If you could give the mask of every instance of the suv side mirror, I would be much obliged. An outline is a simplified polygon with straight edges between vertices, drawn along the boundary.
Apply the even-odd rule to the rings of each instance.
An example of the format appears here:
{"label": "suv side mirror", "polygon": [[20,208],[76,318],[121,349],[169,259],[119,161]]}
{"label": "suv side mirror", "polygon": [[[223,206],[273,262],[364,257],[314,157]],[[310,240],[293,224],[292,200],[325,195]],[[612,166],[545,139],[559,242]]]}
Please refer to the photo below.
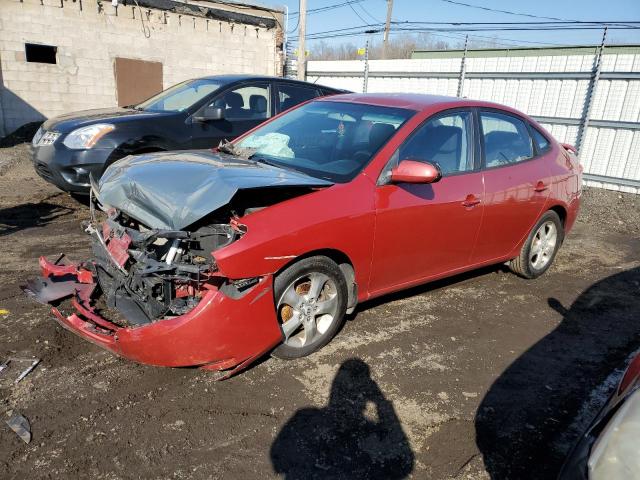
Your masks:
{"label": "suv side mirror", "polygon": [[403,183],[426,184],[437,182],[441,179],[442,174],[437,165],[431,163],[415,161],[416,160],[404,160],[391,170],[391,182],[396,183]]}
{"label": "suv side mirror", "polygon": [[206,106],[201,110],[200,115],[194,117],[194,121],[201,122],[220,120],[224,118],[224,110],[220,107],[210,106]]}

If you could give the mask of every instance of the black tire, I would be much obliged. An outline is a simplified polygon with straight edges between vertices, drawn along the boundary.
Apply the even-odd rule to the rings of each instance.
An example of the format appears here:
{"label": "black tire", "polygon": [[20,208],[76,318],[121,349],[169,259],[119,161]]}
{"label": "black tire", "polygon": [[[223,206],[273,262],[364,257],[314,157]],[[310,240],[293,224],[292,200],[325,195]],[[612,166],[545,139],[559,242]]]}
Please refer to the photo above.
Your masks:
{"label": "black tire", "polygon": [[[564,239],[564,231],[562,223],[557,213],[553,210],[549,210],[542,215],[537,223],[532,229],[522,248],[519,256],[511,260],[509,264],[511,270],[518,275],[527,279],[534,279],[546,272],[553,262],[558,250]],[[548,254],[548,259],[545,264],[537,268],[532,261],[531,256],[533,244],[539,229],[548,222],[552,222],[556,227],[557,237],[553,251]]]}
{"label": "black tire", "polygon": [[69,194],[72,199],[81,204],[88,207],[89,205],[89,194],[87,193],[70,192]]}
{"label": "black tire", "polygon": [[[344,321],[348,300],[348,287],[341,269],[333,260],[324,256],[313,256],[301,260],[293,264],[276,276],[274,283],[274,298],[276,309],[279,309],[280,301],[288,288],[307,275],[316,273],[326,275],[335,287],[335,297],[337,301],[336,313],[328,327],[323,333],[317,333],[317,337],[308,345],[300,346],[292,346],[284,342],[272,351],[272,356],[286,360],[304,357],[318,350],[327,344],[337,333]],[[280,311],[276,312],[279,322],[283,322]]]}

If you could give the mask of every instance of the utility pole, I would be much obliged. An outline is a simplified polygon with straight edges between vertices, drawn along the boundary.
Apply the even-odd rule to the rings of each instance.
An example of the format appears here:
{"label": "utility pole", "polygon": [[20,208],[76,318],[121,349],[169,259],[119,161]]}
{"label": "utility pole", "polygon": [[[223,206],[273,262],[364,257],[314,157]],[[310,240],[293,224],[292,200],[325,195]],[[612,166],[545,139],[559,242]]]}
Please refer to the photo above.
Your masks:
{"label": "utility pole", "polygon": [[385,28],[383,40],[383,47],[382,58],[385,59],[387,58],[387,52],[389,35],[391,19],[392,15],[393,4],[393,0],[387,0],[387,12]]}
{"label": "utility pole", "polygon": [[307,0],[299,0],[299,33],[298,44],[297,67],[297,78],[300,80],[306,80],[306,49],[305,45],[306,23],[307,4]]}

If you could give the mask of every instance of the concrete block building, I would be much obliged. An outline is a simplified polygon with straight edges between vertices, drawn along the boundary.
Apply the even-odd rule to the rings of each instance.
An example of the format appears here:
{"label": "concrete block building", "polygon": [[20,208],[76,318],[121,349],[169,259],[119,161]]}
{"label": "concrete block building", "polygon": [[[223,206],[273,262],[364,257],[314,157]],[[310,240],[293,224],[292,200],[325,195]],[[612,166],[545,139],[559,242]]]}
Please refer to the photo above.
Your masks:
{"label": "concrete block building", "polygon": [[245,73],[278,75],[282,73],[283,11],[253,4],[208,0],[184,1],[160,0],[0,0],[0,139],[23,125],[77,110],[125,105],[140,101],[174,84],[190,78],[225,73]]}

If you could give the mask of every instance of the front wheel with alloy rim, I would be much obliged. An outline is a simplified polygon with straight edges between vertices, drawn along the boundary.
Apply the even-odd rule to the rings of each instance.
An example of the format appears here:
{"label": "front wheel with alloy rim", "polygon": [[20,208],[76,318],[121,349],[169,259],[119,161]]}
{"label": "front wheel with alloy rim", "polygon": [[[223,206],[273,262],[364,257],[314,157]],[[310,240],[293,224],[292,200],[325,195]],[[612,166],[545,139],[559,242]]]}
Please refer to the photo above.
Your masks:
{"label": "front wheel with alloy rim", "polygon": [[560,246],[564,238],[564,232],[561,220],[555,211],[549,210],[543,215],[533,228],[522,248],[519,256],[510,262],[510,267],[513,272],[525,278],[530,279],[536,278],[543,274],[551,265]]}
{"label": "front wheel with alloy rim", "polygon": [[272,352],[273,356],[284,359],[290,359],[304,357],[326,345],[337,332],[343,322],[347,306],[348,287],[341,268],[330,258],[322,256],[315,256],[303,259],[287,268],[275,278],[274,289],[277,315],[284,335],[283,343]]}

